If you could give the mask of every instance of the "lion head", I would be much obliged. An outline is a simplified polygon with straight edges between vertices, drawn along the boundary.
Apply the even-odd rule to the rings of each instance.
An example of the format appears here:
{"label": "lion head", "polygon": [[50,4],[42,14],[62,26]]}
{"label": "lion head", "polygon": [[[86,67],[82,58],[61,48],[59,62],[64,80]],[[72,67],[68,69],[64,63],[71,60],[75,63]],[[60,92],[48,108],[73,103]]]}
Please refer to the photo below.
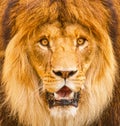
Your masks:
{"label": "lion head", "polygon": [[[19,122],[24,125],[41,126],[79,126],[77,125],[83,126],[91,124],[96,119],[97,119],[112,98],[116,69],[116,63],[112,46],[112,41],[109,35],[107,23],[109,22],[108,13],[105,9],[101,1],[96,2],[90,1],[85,2],[82,0],[71,1],[67,0],[63,1],[47,0],[42,1],[38,0],[35,1],[31,0],[29,2],[20,0],[18,5],[18,1],[14,2],[11,10],[5,13],[9,13],[11,23],[12,27],[10,39],[5,51],[5,58],[3,66],[2,82],[3,82],[5,89],[5,96],[6,94],[5,104],[9,104],[10,112],[11,116],[18,117]],[[12,12],[16,10],[16,14]]]}

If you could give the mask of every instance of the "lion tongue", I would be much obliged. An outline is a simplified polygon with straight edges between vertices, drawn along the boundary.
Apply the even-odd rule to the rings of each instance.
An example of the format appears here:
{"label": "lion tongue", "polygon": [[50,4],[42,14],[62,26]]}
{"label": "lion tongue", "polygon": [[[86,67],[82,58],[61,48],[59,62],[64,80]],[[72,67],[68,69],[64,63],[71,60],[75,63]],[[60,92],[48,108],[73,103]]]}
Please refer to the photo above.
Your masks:
{"label": "lion tongue", "polygon": [[61,97],[68,97],[71,93],[72,91],[66,86],[62,87],[58,92],[55,92]]}

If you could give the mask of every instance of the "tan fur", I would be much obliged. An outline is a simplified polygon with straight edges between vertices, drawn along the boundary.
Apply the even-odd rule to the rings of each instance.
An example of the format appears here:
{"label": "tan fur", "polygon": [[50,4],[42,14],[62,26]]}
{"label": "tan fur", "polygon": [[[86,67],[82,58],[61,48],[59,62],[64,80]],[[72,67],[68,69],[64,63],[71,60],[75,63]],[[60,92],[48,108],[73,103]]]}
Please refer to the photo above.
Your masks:
{"label": "tan fur", "polygon": [[[33,0],[27,1],[20,0],[19,3],[10,10],[9,23],[11,30],[8,44],[4,45],[5,41],[3,38],[2,28],[0,28],[1,46],[0,57],[4,57],[4,61],[2,64],[2,85],[5,95],[5,100],[2,106],[7,105],[7,109],[10,109],[9,116],[13,117],[18,119],[18,124],[25,126],[88,126],[100,118],[102,113],[109,104],[113,97],[116,76],[118,73],[118,68],[115,56],[116,53],[113,47],[113,42],[109,34],[109,28],[111,15],[109,11],[103,6],[102,1],[75,0],[78,5],[72,4],[73,0],[65,0],[64,2],[54,1],[50,4],[49,0],[42,1],[38,0],[34,1]],[[49,107],[45,97],[46,90],[50,92],[55,92],[61,88],[64,84],[62,79],[56,76],[52,72],[53,68],[55,70],[78,70],[77,74],[69,79],[65,84],[75,92],[80,91],[80,98],[78,108],[70,107],[72,106],[61,107],[57,107],[49,109]],[[39,39],[46,35],[51,45],[50,49],[41,45],[40,45]],[[87,45],[76,47],[75,43],[79,37],[83,37],[88,40]],[[2,15],[1,18],[5,16],[5,9],[0,9]],[[6,126],[2,122],[5,117],[1,117],[1,126]],[[115,1],[114,2],[116,9],[119,4]],[[2,8],[6,7],[7,0],[6,3],[2,3],[3,7]],[[119,45],[119,41],[115,42]],[[15,24],[10,23],[15,21]],[[0,25],[4,28],[4,26]]]}

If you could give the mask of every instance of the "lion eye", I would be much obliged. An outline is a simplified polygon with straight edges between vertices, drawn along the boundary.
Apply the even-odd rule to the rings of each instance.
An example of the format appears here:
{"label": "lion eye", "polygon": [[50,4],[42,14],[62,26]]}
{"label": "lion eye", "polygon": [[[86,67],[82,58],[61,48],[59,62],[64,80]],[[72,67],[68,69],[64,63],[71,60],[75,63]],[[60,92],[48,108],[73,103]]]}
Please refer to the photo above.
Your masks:
{"label": "lion eye", "polygon": [[39,41],[42,46],[49,46],[49,42],[47,38],[43,38]]}
{"label": "lion eye", "polygon": [[77,45],[79,46],[84,45],[84,44],[87,40],[84,38],[78,38],[77,41]]}

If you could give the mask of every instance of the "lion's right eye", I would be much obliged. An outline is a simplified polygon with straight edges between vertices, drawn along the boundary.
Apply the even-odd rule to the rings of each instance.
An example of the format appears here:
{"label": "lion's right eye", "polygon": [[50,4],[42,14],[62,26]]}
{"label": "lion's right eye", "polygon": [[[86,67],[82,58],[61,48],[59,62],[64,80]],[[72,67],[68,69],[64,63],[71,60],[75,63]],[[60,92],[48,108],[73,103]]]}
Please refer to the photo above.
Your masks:
{"label": "lion's right eye", "polygon": [[77,41],[77,45],[79,46],[84,45],[84,44],[87,40],[84,38],[78,38]]}
{"label": "lion's right eye", "polygon": [[39,40],[40,45],[47,47],[49,46],[49,42],[47,38],[43,38]]}

